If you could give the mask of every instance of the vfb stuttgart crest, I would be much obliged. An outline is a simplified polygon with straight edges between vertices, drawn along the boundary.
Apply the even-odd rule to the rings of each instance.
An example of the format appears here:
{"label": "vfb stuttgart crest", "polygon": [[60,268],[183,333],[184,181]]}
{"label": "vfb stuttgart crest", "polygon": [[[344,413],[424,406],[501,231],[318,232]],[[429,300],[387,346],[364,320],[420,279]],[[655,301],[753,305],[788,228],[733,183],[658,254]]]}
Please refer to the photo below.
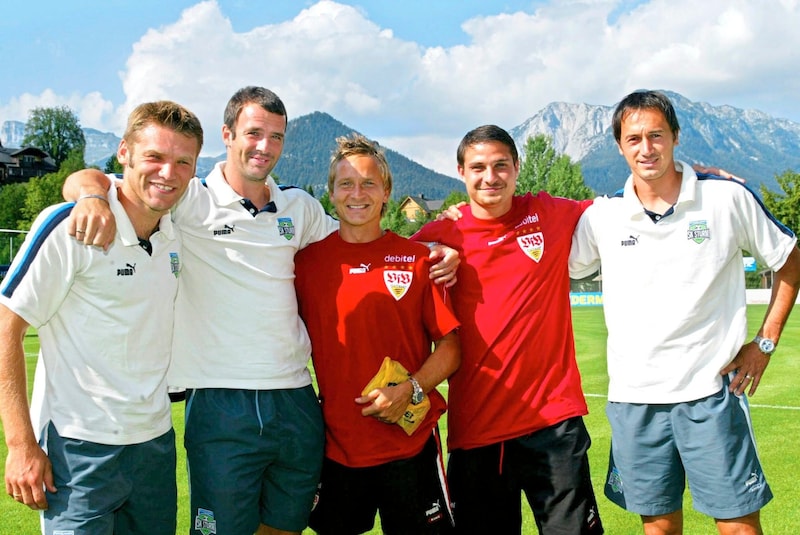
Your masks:
{"label": "vfb stuttgart crest", "polygon": [[544,238],[542,232],[538,232],[530,234],[517,237],[518,244],[523,251],[528,256],[536,262],[538,263],[542,258],[544,249]]}
{"label": "vfb stuttgart crest", "polygon": [[288,240],[290,240],[294,237],[295,233],[295,228],[291,218],[278,218],[278,226],[279,234]]}
{"label": "vfb stuttgart crest", "polygon": [[689,227],[687,231],[687,239],[691,240],[699,244],[708,239],[710,239],[710,229],[708,228],[707,221],[702,220],[700,221],[693,221],[689,223]]}
{"label": "vfb stuttgart crest", "polygon": [[383,273],[384,281],[387,288],[393,297],[398,301],[407,293],[413,279],[413,272],[396,270],[385,270]]}

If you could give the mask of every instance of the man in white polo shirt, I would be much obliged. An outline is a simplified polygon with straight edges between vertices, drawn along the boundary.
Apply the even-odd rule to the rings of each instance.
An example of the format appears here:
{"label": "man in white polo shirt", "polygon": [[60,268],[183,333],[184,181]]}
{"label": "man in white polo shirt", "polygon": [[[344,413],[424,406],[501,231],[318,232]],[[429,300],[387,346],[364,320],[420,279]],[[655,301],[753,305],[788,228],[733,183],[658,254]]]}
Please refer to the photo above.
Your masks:
{"label": "man in white polo shirt", "polygon": [[[670,99],[656,91],[630,93],[617,107],[613,120],[615,139],[632,172],[622,191],[611,197],[599,198],[583,213],[574,234],[570,260],[570,274],[577,279],[593,273],[602,262],[604,309],[608,331],[609,401],[607,411],[612,430],[612,449],[605,495],[622,507],[640,515],[646,533],[681,533],[683,489],[688,478],[695,509],[714,518],[720,534],[761,534],[759,511],[772,497],[756,452],[745,391],[753,396],[775,349],[800,287],[800,256],[793,233],[774,219],[755,195],[738,181],[695,173],[689,165],[673,158],[680,128]],[[770,305],[755,340],[748,341],[742,253],[745,249],[776,273]]]}
{"label": "man in white polo shirt", "polygon": [[[197,116],[175,103],[164,101],[140,105],[131,114],[116,156],[124,167],[122,185],[102,194],[91,194],[109,206],[118,223],[116,239],[107,251],[83,246],[68,236],[68,216],[76,204],[64,203],[47,208],[37,218],[0,288],[0,408],[8,450],[5,476],[6,492],[16,500],[42,512],[44,533],[148,533],[174,535],[178,500],[175,477],[176,453],[166,375],[170,360],[173,325],[173,309],[182,263],[180,244],[168,211],[182,195],[194,173],[204,134]],[[23,336],[30,324],[38,329],[40,354],[30,416],[28,412]],[[92,200],[79,197],[78,205]]]}

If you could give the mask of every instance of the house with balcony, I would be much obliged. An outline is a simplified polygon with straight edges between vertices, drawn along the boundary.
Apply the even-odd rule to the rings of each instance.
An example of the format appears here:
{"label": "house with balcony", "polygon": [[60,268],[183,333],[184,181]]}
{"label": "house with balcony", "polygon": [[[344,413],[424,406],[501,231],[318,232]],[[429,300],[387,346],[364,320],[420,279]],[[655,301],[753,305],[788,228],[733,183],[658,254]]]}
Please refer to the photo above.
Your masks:
{"label": "house with balcony", "polygon": [[428,217],[433,213],[441,209],[444,201],[427,199],[423,194],[416,196],[407,196],[400,204],[400,210],[408,221],[415,221],[421,216]]}
{"label": "house with balcony", "polygon": [[52,157],[45,151],[36,147],[10,148],[4,147],[0,143],[0,185],[11,183],[28,181],[30,178],[40,176],[57,171],[58,167]]}

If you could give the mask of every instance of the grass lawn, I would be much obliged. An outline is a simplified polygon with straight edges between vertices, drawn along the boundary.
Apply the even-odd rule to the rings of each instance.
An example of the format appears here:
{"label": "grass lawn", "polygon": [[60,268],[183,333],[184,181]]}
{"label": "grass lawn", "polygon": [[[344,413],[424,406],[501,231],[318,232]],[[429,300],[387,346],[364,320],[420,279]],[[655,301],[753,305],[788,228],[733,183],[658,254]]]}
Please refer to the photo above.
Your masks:
{"label": "grass lawn", "polygon": [[[800,373],[800,310],[795,310],[784,332],[778,352],[774,356],[756,395],[751,401],[751,410],[762,463],[776,498],[762,510],[762,521],[765,533],[772,535],[796,535],[800,522],[800,490],[795,483],[800,431],[800,398],[795,391],[795,379]],[[573,308],[577,354],[590,413],[585,420],[593,440],[590,456],[592,475],[603,521],[608,535],[625,535],[642,533],[638,516],[626,513],[608,501],[602,493],[610,439],[610,430],[604,412],[607,381],[605,362],[605,330],[601,308]],[[23,535],[39,533],[38,514],[15,503],[10,497],[0,495],[0,515],[3,532]],[[189,525],[188,494],[184,457],[179,446],[178,484],[179,488],[178,534],[187,534]],[[697,513],[691,507],[691,499],[687,492],[685,503],[685,534],[701,535],[717,533],[712,520]],[[25,338],[28,357],[29,383],[32,378],[39,340],[32,334]],[[752,337],[767,308],[762,304],[747,308]],[[178,444],[182,444],[183,428],[183,404],[173,404],[173,412]],[[524,535],[537,533],[530,511],[524,503]],[[5,458],[5,440],[0,442],[0,455]],[[380,530],[376,521],[376,528],[369,533],[379,534]],[[443,417],[441,424],[444,434],[446,421]]]}

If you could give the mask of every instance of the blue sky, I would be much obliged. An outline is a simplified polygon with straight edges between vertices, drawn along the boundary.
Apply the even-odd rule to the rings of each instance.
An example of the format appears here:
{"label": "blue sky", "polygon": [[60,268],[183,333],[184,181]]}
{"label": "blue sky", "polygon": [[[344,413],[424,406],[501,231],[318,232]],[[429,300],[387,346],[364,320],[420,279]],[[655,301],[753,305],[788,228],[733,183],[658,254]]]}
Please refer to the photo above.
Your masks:
{"label": "blue sky", "polygon": [[127,113],[141,101],[169,98],[185,104],[199,115],[207,132],[206,155],[223,152],[219,132],[224,105],[231,93],[243,85],[263,85],[276,91],[286,102],[290,118],[320,110],[428,167],[454,175],[454,150],[462,134],[478,124],[493,123],[512,129],[553,101],[612,105],[631,90],[645,87],[674,90],[692,100],[764,111],[774,116],[800,122],[800,31],[800,6],[795,0],[670,0],[503,0],[490,2],[474,0],[263,0],[158,0],[85,0],[75,2],[51,1],[7,3],[0,18],[0,53],[7,64],[0,85],[0,120],[26,120],[31,107],[67,105],[77,113],[83,126],[121,133]]}
{"label": "blue sky", "polygon": [[[131,53],[133,44],[151,28],[157,29],[178,20],[183,10],[201,2],[194,0],[82,0],[76,3],[47,0],[35,2],[33,10],[25,1],[2,7],[4,15],[0,19],[0,55],[13,59],[14,75],[5,77],[0,85],[0,101],[27,92],[36,94],[50,88],[69,93],[99,91],[111,98],[122,99],[124,95],[116,72],[124,67],[124,61]],[[362,9],[370,20],[385,28],[392,28],[397,38],[416,42],[424,46],[453,46],[467,41],[467,36],[460,28],[462,21],[477,16],[529,9],[540,2],[517,0],[493,3],[482,0],[406,0],[399,2],[388,0],[340,1]],[[230,20],[235,32],[247,32],[258,26],[288,21],[316,2],[299,0],[265,0],[261,2],[240,0],[219,0],[220,11]]]}

